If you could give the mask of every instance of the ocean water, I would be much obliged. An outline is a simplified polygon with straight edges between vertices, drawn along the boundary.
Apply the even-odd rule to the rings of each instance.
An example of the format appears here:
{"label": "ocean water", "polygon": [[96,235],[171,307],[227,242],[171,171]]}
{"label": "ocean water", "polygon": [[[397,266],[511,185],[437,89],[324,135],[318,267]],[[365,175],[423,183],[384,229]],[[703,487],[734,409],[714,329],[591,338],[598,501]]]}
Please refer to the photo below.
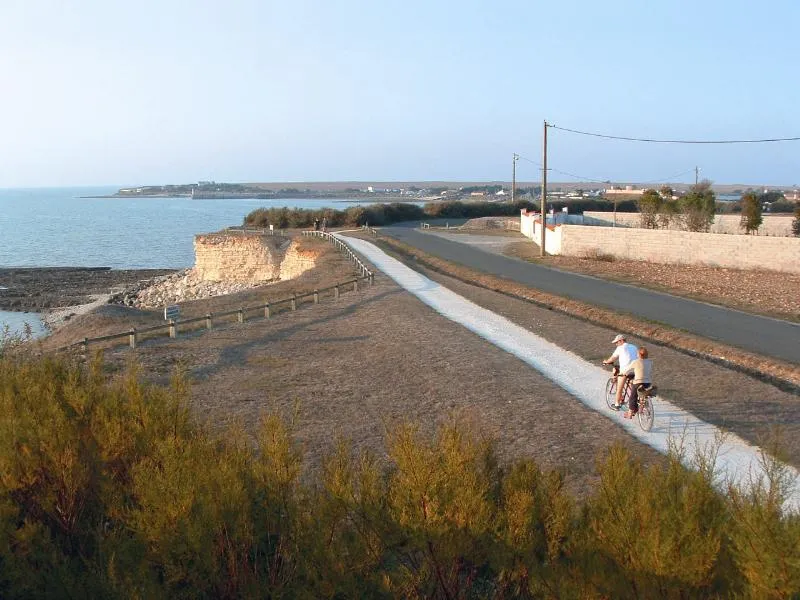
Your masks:
{"label": "ocean water", "polygon": [[[120,269],[149,268],[182,268],[192,266],[194,261],[193,240],[195,234],[212,232],[228,226],[242,225],[245,215],[259,207],[335,208],[344,209],[353,203],[324,199],[204,199],[178,198],[91,198],[87,197],[114,193],[120,186],[109,187],[8,189],[0,189],[0,266],[107,266]],[[19,331],[23,320],[31,321],[36,331],[40,330],[41,322],[35,313],[6,313],[0,310],[0,331],[6,323],[15,331]]]}

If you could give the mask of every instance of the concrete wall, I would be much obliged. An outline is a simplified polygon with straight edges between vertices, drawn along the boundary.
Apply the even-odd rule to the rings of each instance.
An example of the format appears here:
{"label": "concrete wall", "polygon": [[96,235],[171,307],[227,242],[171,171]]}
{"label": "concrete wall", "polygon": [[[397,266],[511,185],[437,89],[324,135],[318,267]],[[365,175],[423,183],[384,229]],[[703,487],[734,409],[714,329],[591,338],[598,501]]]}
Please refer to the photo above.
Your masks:
{"label": "concrete wall", "polygon": [[[702,264],[741,269],[765,269],[785,272],[800,273],[800,238],[734,235],[722,235],[710,233],[695,233],[682,231],[617,228],[592,226],[563,225],[557,228],[561,235],[547,235],[547,253],[581,256],[598,252],[609,254],[622,259],[642,260],[660,263]],[[550,246],[550,238],[561,247]]]}
{"label": "concrete wall", "polygon": [[[521,209],[520,230],[522,234],[531,239],[536,243],[541,246],[541,219],[538,213],[530,212]],[[548,224],[545,236],[545,251],[549,254],[561,254],[561,226],[555,226]],[[548,218],[548,223],[553,222]]]}
{"label": "concrete wall", "polygon": [[[770,236],[791,237],[792,216],[774,215],[763,215],[763,222],[758,231],[759,236]],[[740,221],[740,215],[716,215],[715,220],[710,229],[710,233],[725,234],[739,234],[744,235],[744,231],[739,227]],[[606,212],[588,211],[583,213],[585,225],[612,226],[614,221],[614,213]],[[616,227],[627,227],[636,228],[640,227],[640,213],[616,212]],[[679,223],[673,223],[669,229],[674,230],[681,230]]]}
{"label": "concrete wall", "polygon": [[195,273],[201,281],[259,282],[273,280],[279,277],[281,263],[289,243],[287,239],[280,236],[270,236],[258,234],[224,233],[196,235],[194,240],[195,258]]}

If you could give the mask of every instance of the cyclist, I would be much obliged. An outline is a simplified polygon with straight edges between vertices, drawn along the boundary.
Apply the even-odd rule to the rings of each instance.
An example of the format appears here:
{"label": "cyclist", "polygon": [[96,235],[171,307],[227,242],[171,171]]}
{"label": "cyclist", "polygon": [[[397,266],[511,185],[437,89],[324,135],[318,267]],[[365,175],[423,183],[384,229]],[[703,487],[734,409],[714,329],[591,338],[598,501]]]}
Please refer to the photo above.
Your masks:
{"label": "cyclist", "polygon": [[619,362],[619,370],[614,369],[617,376],[615,410],[619,410],[623,401],[622,397],[625,381],[628,377],[626,373],[630,364],[637,359],[638,350],[636,346],[627,342],[624,334],[617,334],[612,341],[616,348],[612,355],[607,359],[603,361],[603,364],[613,364],[617,359]]}
{"label": "cyclist", "polygon": [[629,409],[624,415],[624,417],[630,419],[638,412],[638,390],[651,386],[653,368],[652,361],[648,357],[648,352],[646,348],[642,347],[638,349],[638,358],[630,364],[628,368],[624,373],[629,376],[633,374],[633,390],[629,404]]}

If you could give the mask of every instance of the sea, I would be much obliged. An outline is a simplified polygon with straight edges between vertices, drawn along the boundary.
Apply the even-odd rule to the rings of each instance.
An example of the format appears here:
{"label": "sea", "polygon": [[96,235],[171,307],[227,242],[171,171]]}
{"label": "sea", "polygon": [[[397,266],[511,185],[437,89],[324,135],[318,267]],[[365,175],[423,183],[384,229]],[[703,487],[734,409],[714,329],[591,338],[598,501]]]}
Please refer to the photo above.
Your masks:
{"label": "sea", "polygon": [[[196,234],[217,231],[225,227],[241,225],[246,214],[260,207],[327,208],[344,209],[355,204],[371,204],[375,201],[304,198],[278,199],[195,199],[183,197],[134,198],[103,198],[119,190],[119,186],[107,187],[0,189],[0,267],[81,266],[105,266],[117,269],[166,268],[186,268],[194,264],[193,238]],[[6,325],[12,334],[22,332],[27,321],[35,335],[43,335],[44,329],[39,314],[0,311],[0,340]]]}

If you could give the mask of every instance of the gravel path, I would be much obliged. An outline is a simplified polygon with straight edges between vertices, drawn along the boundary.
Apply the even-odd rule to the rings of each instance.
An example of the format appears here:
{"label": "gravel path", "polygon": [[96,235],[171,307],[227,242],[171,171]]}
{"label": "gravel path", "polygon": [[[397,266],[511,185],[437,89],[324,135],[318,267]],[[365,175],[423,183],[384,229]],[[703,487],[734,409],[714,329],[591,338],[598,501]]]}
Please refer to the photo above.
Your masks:
{"label": "gravel path", "polygon": [[[619,419],[619,415],[609,412],[601,391],[608,377],[608,372],[592,364],[510,321],[467,300],[390,257],[371,243],[357,239],[347,239],[351,246],[403,287],[444,316],[460,324],[529,364],[577,398],[586,406],[602,414],[612,415],[629,434],[661,452],[666,452],[678,436],[685,435],[685,464],[695,466],[703,454],[717,443],[721,443],[717,460],[718,481],[723,487],[729,480],[745,486],[753,476],[758,477],[763,473],[760,451],[737,436],[729,433],[723,435],[721,430],[662,398],[657,403],[657,419],[653,430],[648,433],[641,431],[636,423]],[[800,490],[795,489],[786,502],[792,510],[800,509]],[[795,468],[787,467],[793,478],[799,476]]]}

